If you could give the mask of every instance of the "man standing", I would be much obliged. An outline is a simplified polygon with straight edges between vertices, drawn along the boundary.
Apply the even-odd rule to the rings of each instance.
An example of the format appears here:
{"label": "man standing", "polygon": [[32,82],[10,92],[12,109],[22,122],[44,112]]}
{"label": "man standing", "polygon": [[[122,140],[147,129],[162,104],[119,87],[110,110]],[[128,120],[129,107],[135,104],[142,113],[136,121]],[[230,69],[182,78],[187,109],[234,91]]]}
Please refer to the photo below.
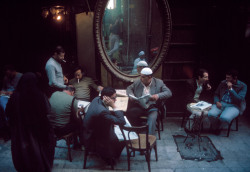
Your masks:
{"label": "man standing", "polygon": [[[126,125],[123,112],[116,109],[115,100],[116,102],[116,92],[114,88],[108,87],[104,87],[101,93],[101,96],[96,97],[91,103],[85,116],[83,124],[84,130],[84,145],[87,149],[95,152],[99,154],[103,159],[109,163],[113,162],[113,160],[119,157],[125,145],[124,142],[119,142],[119,141],[114,131],[113,126],[116,125]],[[113,113],[109,110],[109,106],[114,110]]]}
{"label": "man standing", "polygon": [[90,101],[90,96],[91,90],[89,89],[93,88],[95,91],[99,92],[104,88],[101,86],[97,86],[93,80],[94,79],[84,76],[85,75],[82,68],[79,66],[74,69],[74,78],[69,81],[69,84],[74,86],[76,90],[75,92],[75,96],[76,98],[81,100]]}
{"label": "man standing", "polygon": [[122,31],[122,28],[121,15],[118,15],[115,20],[113,25],[112,23],[110,26],[109,46],[110,50],[107,54],[112,58],[113,54],[119,49],[120,39],[120,35]]}
{"label": "man standing", "polygon": [[47,61],[45,68],[49,82],[48,94],[49,98],[53,92],[58,91],[62,91],[62,89],[66,88],[66,84],[68,83],[68,79],[63,75],[63,72],[61,64],[64,60],[65,52],[62,46],[57,46],[52,57]]}
{"label": "man standing", "polygon": [[[49,101],[51,105],[51,112],[48,117],[54,129],[55,133],[58,137],[68,134],[71,132],[77,131],[78,135],[82,136],[82,122],[80,118],[79,117],[79,122],[74,121],[73,119],[76,119],[76,115],[78,107],[78,101],[73,97],[75,90],[76,89],[72,86],[67,86],[67,87],[62,90],[64,91],[57,91],[53,93],[49,100]],[[78,142],[75,138],[74,143],[74,145],[77,146]]]}
{"label": "man standing", "polygon": [[212,129],[217,135],[220,134],[220,126],[222,126],[225,124],[230,124],[233,119],[235,118],[240,114],[242,114],[246,107],[245,97],[246,95],[247,89],[247,85],[244,83],[238,80],[238,71],[234,70],[231,70],[226,73],[226,79],[221,82],[215,92],[214,99],[214,103],[212,106],[211,110],[208,112],[208,116],[212,125]]}
{"label": "man standing", "polygon": [[143,116],[148,115],[148,118],[147,123],[149,126],[149,134],[155,135],[156,123],[156,121],[158,113],[158,109],[160,102],[172,96],[172,93],[168,87],[164,84],[162,80],[155,78],[152,76],[153,72],[150,68],[147,67],[142,69],[140,79],[136,80],[134,83],[127,87],[127,95],[131,95],[137,97],[137,98],[148,94],[150,95],[149,100],[150,101],[146,102],[149,106],[148,108],[144,108],[135,100],[130,98],[130,106],[132,106],[128,108],[127,115],[128,120],[134,125],[136,126],[140,125],[140,117]]}

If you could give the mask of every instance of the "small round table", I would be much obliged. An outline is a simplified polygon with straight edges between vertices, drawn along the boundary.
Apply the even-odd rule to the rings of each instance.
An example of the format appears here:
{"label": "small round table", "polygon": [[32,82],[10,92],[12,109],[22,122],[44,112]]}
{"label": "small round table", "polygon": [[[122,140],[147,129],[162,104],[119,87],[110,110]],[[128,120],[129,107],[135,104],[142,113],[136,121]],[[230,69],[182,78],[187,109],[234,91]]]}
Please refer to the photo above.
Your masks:
{"label": "small round table", "polygon": [[187,135],[184,141],[185,142],[189,136],[190,137],[195,138],[197,135],[199,146],[199,150],[200,148],[200,141],[202,141],[201,138],[200,133],[202,128],[203,118],[207,116],[208,112],[209,111],[211,107],[207,108],[203,110],[198,109],[196,108],[192,108],[193,103],[189,103],[191,104],[187,104],[187,109],[191,114],[188,119],[184,129],[187,134]]}

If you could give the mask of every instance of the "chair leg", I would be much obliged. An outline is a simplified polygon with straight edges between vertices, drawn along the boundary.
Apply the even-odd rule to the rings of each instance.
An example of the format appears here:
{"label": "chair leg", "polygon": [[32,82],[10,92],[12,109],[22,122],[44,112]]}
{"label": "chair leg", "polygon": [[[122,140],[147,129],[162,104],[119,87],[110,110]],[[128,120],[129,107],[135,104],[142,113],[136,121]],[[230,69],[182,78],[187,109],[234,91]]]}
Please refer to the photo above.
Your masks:
{"label": "chair leg", "polygon": [[71,150],[70,146],[71,140],[71,138],[66,138],[66,142],[68,149],[68,157],[70,161],[71,163],[72,161]]}
{"label": "chair leg", "polygon": [[147,149],[146,154],[147,155],[145,155],[148,166],[148,171],[151,172],[150,161],[151,151],[150,150],[148,151]]}
{"label": "chair leg", "polygon": [[238,131],[238,120],[239,120],[237,116],[236,118],[236,131]]}
{"label": "chair leg", "polygon": [[156,161],[158,161],[157,146],[155,143],[154,149],[155,153]]}
{"label": "chair leg", "polygon": [[181,129],[184,125],[184,123],[186,116],[184,112],[181,125]]}
{"label": "chair leg", "polygon": [[161,115],[159,115],[160,117],[161,131],[165,130],[164,129],[163,124],[163,119],[164,117],[163,116],[164,114],[161,110],[159,114]]}
{"label": "chair leg", "polygon": [[161,140],[160,131],[160,120],[158,115],[157,118],[157,124],[156,125],[158,133],[159,140]]}
{"label": "chair leg", "polygon": [[236,130],[234,131],[238,131],[238,117],[236,117],[236,118],[232,120],[228,127],[227,136],[228,138],[231,130],[231,128],[232,124],[235,119],[236,125]]}
{"label": "chair leg", "polygon": [[86,169],[86,165],[88,153],[88,151],[89,150],[85,149],[84,156],[84,160],[83,169]]}

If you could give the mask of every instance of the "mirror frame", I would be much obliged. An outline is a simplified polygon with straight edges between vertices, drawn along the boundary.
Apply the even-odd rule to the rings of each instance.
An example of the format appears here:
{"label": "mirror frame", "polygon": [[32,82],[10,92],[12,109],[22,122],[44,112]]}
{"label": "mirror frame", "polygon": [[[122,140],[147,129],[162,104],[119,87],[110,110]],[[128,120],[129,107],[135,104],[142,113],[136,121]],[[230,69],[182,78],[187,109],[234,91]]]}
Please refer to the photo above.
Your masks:
{"label": "mirror frame", "polygon": [[[109,71],[118,78],[124,81],[128,82],[132,82],[141,75],[138,74],[136,75],[132,75],[126,74],[121,71],[114,66],[107,54],[103,43],[102,32],[102,23],[105,9],[107,4],[109,0],[97,0],[96,7],[95,5],[94,24],[94,33],[95,45],[98,51],[98,56],[108,71]],[[170,9],[167,0],[156,0],[158,7],[160,11],[162,23],[162,39],[160,49],[155,59],[152,63],[150,67],[153,71],[154,72],[158,69],[163,61],[167,54],[170,42],[172,30],[172,25]]]}

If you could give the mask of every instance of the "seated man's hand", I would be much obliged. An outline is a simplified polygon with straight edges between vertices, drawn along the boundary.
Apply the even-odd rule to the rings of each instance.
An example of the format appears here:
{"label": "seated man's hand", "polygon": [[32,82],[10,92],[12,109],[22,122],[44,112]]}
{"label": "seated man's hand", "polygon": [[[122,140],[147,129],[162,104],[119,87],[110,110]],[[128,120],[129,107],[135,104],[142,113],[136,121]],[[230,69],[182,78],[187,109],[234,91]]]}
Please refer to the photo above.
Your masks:
{"label": "seated man's hand", "polygon": [[211,88],[212,88],[210,84],[208,82],[206,90],[211,90]]}
{"label": "seated man's hand", "polygon": [[102,86],[98,86],[97,89],[98,93],[99,92],[103,90],[103,87]]}
{"label": "seated man's hand", "polygon": [[110,97],[104,96],[103,95],[103,100],[106,105],[112,107],[113,109],[117,107],[115,105],[115,101],[113,101]]}
{"label": "seated man's hand", "polygon": [[68,84],[68,78],[64,76],[64,84]]}
{"label": "seated man's hand", "polygon": [[219,102],[216,103],[217,108],[221,109],[222,108],[222,104]]}
{"label": "seated man's hand", "polygon": [[79,118],[80,116],[83,120],[83,114],[85,113],[83,105],[80,109],[79,108],[77,114],[79,115],[77,117]]}
{"label": "seated man's hand", "polygon": [[150,95],[152,96],[148,99],[151,101],[157,101],[159,98],[158,94],[153,94],[155,95]]}

